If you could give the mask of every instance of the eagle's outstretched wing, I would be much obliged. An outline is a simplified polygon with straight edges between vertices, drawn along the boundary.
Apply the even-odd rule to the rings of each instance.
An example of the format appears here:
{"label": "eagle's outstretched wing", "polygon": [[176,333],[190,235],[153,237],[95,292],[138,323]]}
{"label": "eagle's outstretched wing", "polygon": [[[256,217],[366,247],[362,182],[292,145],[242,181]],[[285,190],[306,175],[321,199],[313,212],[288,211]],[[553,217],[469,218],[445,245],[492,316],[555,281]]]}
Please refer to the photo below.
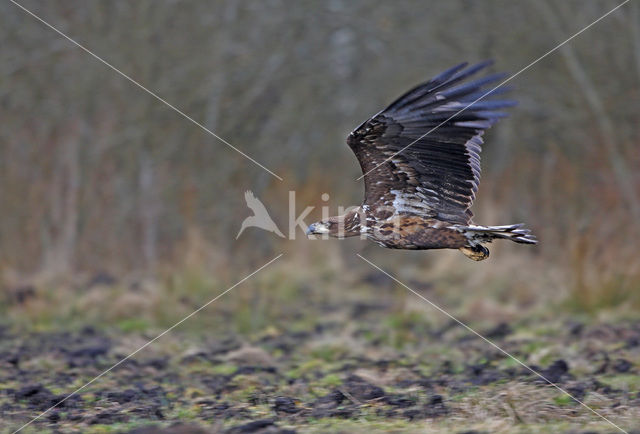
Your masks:
{"label": "eagle's outstretched wing", "polygon": [[482,135],[496,120],[505,115],[498,110],[515,104],[511,101],[490,99],[505,89],[497,89],[459,114],[455,114],[489,91],[485,86],[502,78],[503,74],[494,74],[466,83],[461,83],[466,79],[492,62],[484,62],[467,68],[465,63],[452,68],[407,92],[382,111],[361,125],[348,137],[347,142],[357,157],[365,177],[365,205],[393,207],[396,213],[409,213],[460,224],[468,224],[472,216],[470,209],[479,184]]}

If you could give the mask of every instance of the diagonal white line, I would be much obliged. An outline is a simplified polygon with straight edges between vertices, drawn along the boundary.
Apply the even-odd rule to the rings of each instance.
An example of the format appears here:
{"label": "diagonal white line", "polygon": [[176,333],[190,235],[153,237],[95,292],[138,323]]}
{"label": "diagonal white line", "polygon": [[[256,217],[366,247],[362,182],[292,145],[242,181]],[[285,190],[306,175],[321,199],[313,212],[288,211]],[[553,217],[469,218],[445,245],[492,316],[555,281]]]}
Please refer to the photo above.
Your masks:
{"label": "diagonal white line", "polygon": [[243,156],[281,181],[284,181],[282,178],[224,139],[216,134],[208,128],[179,109],[120,70],[99,56],[94,53],[84,46],[38,16],[18,3],[14,0],[8,0],[34,18],[72,43],[105,65],[123,77],[173,110],[194,124],[220,141]]}
{"label": "diagonal white line", "polygon": [[623,2],[570,37],[545,53],[515,73],[487,92],[482,95],[454,114],[427,132],[371,169],[356,179],[357,181],[363,178],[373,171],[393,158],[423,138],[433,132],[452,119],[472,106],[479,101],[519,75],[563,46],[564,45],[578,36],[631,0],[624,0]]}
{"label": "diagonal white line", "polygon": [[375,264],[359,254],[355,254],[361,259],[384,274],[391,279],[405,288],[460,325],[492,346],[546,382],[571,398],[593,413],[612,425],[623,433],[628,433],[625,430],[594,409],[590,407],[564,389],[549,380],[543,375],[526,364],[496,344],[473,329],[472,328],[414,290]]}
{"label": "diagonal white line", "polygon": [[250,278],[283,256],[283,252],[239,281],[209,301],[205,304],[170,327],[143,345],[91,380],[68,395],[63,399],[59,401],[49,408],[13,432],[13,434],[17,433],[37,420],[91,384],[120,365],[127,360],[184,322],[226,294],[230,291]]}

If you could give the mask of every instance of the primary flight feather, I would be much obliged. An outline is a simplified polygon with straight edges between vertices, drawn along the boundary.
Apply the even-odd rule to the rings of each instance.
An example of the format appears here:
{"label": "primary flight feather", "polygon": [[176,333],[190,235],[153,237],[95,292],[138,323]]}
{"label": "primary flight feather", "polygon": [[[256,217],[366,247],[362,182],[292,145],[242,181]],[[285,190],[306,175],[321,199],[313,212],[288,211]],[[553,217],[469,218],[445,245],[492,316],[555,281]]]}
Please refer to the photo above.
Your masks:
{"label": "primary flight feather", "polygon": [[464,81],[491,63],[484,62],[470,67],[466,63],[454,67],[405,93],[386,108],[358,127],[349,135],[347,142],[359,161],[365,182],[365,198],[361,206],[341,216],[331,217],[308,226],[307,234],[326,234],[337,237],[363,235],[385,247],[401,249],[428,249],[451,248],[459,249],[471,259],[480,260],[489,257],[489,250],[482,245],[498,238],[509,239],[518,243],[533,244],[537,242],[534,236],[520,224],[501,226],[479,226],[472,223],[473,214],[470,209],[478,188],[480,176],[480,156],[483,132],[505,114],[499,110],[515,105],[512,101],[495,99],[505,89],[486,90],[486,86],[504,77],[500,74],[493,74],[471,81]]}

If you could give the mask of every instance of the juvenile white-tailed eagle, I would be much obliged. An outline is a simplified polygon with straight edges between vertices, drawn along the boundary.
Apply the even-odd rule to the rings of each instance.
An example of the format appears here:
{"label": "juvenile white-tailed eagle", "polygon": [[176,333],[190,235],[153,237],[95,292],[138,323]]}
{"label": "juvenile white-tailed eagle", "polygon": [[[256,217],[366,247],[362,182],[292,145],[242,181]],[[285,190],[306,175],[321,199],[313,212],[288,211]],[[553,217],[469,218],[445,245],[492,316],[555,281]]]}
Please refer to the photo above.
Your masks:
{"label": "juvenile white-tailed eagle", "polygon": [[454,67],[405,93],[389,106],[358,127],[349,135],[347,142],[359,161],[365,179],[365,199],[361,206],[342,215],[320,221],[309,226],[307,234],[326,234],[340,238],[361,235],[385,247],[400,249],[458,249],[471,259],[478,261],[488,258],[489,250],[481,244],[500,238],[524,244],[537,244],[536,238],[521,224],[498,226],[474,226],[470,208],[477,192],[480,176],[480,156],[483,132],[504,114],[500,110],[515,104],[511,101],[492,98],[504,89],[497,89],[487,95],[485,86],[502,78],[503,74],[494,74],[469,82],[465,80],[491,63],[485,62],[467,68],[466,63]]}

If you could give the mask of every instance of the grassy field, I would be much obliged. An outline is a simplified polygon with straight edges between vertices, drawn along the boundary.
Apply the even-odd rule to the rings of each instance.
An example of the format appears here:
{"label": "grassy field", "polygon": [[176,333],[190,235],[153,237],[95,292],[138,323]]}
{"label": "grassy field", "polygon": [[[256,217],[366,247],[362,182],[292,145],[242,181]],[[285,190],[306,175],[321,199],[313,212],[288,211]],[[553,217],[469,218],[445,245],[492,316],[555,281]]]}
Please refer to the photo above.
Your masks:
{"label": "grassy field", "polygon": [[[23,429],[27,433],[103,433],[300,432],[585,433],[640,432],[640,151],[640,2],[619,0],[511,1],[244,1],[16,1],[0,5],[0,118],[0,432],[12,433],[81,387],[79,391]],[[308,224],[363,200],[362,168],[344,141],[352,129],[412,87],[459,63],[495,59],[490,73],[505,73],[506,98],[519,103],[484,136],[482,181],[473,209],[476,224],[498,225],[525,222],[541,242],[536,246],[491,244],[491,258],[477,264],[452,251],[391,251],[357,239],[310,242],[304,234]],[[253,227],[238,233],[251,212],[244,192],[256,194],[287,239]],[[518,362],[432,306],[432,302],[522,362]],[[580,404],[530,371],[535,370],[585,404]],[[245,282],[237,283],[282,252],[283,256]],[[358,257],[358,253],[395,277],[401,285]],[[291,229],[298,216],[306,222]]]}
{"label": "grassy field", "polygon": [[[156,432],[162,426],[173,432],[553,432],[615,432],[613,426],[379,272],[364,265],[347,275],[332,267],[305,272],[297,260],[282,260],[212,304],[25,428],[24,432]],[[25,287],[16,289],[7,300],[0,344],[0,395],[1,429],[10,433],[135,350],[231,285],[194,269],[155,281],[139,278],[120,279],[106,274],[80,277],[52,288]],[[640,428],[640,323],[629,302],[588,312],[567,293],[528,296],[528,288],[516,288],[525,275],[506,284],[489,272],[469,274],[465,264],[457,273],[446,273],[444,263],[451,260],[445,253],[441,262],[430,265],[428,273],[401,273],[406,284],[448,311],[605,417],[627,431]]]}

